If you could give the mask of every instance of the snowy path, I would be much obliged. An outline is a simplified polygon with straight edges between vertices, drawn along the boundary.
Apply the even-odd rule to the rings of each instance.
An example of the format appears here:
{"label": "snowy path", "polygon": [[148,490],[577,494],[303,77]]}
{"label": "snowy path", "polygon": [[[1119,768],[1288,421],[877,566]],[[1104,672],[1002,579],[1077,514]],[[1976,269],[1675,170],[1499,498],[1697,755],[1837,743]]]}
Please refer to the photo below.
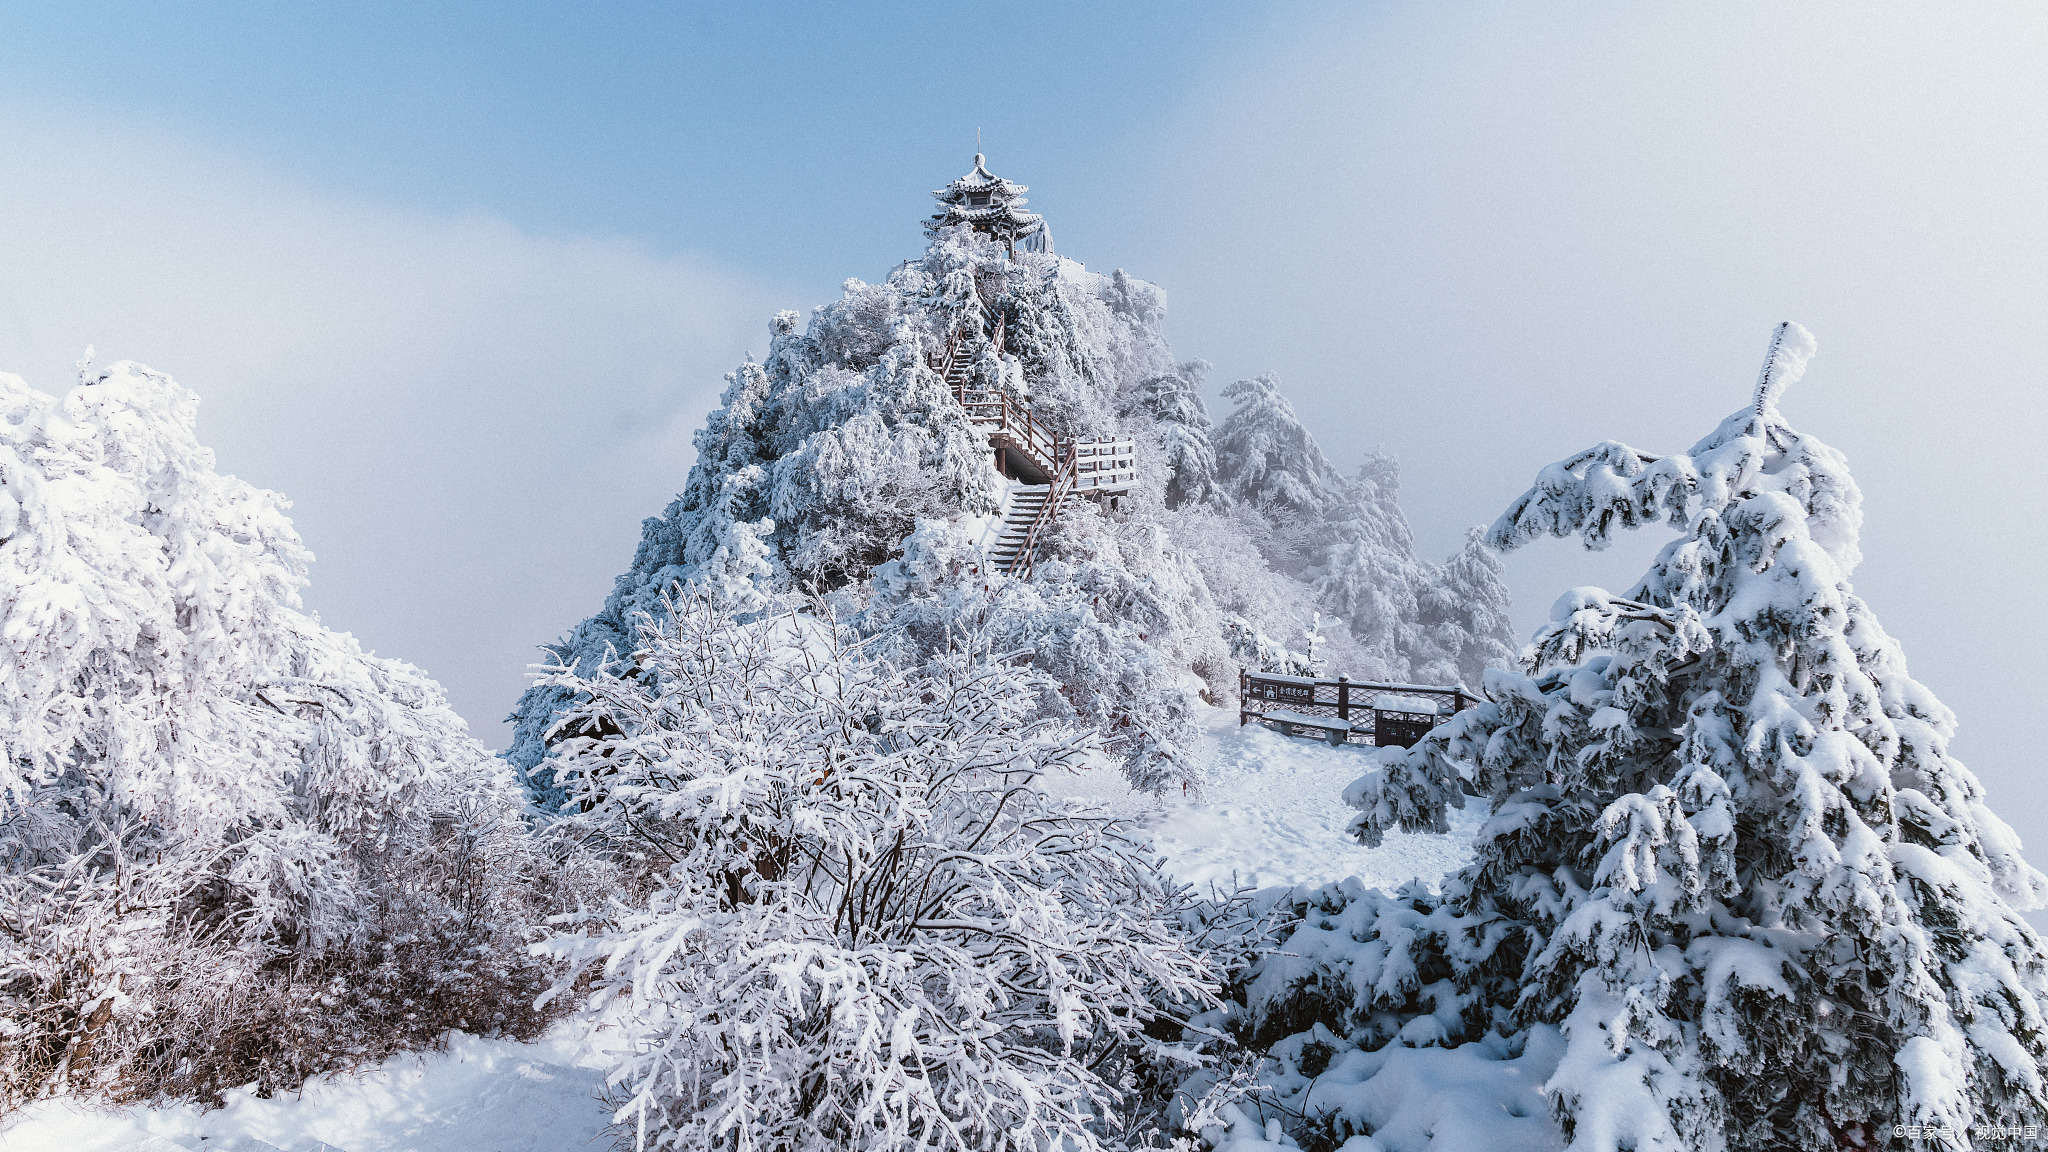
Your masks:
{"label": "snowy path", "polygon": [[[576,1152],[608,1148],[608,1110],[594,1098],[603,1086],[588,1024],[573,1024],[528,1045],[456,1035],[445,1052],[398,1058],[358,1075],[316,1078],[299,1093],[263,1101],[247,1093],[231,1093],[226,1108],[208,1112],[193,1107],[89,1109],[62,1100],[33,1104],[0,1131],[0,1152]],[[1472,808],[1453,815],[1450,836],[1391,834],[1380,849],[1363,849],[1343,834],[1352,811],[1340,801],[1343,788],[1368,768],[1366,747],[1338,748],[1236,724],[1235,712],[1217,711],[1208,721],[1213,759],[1206,802],[1136,796],[1110,771],[1047,781],[1054,793],[1103,803],[1148,830],[1172,873],[1199,886],[1321,884],[1356,875],[1369,885],[1393,889],[1416,875],[1433,882],[1465,860],[1481,815]]]}
{"label": "snowy path", "polygon": [[1415,876],[1431,883],[1470,860],[1469,845],[1484,816],[1476,807],[1452,812],[1448,836],[1390,833],[1380,848],[1360,847],[1344,830],[1355,811],[1342,803],[1343,788],[1370,769],[1371,748],[1357,744],[1334,748],[1315,740],[1280,735],[1256,724],[1239,728],[1235,711],[1218,709],[1206,719],[1212,758],[1207,796],[1197,805],[1173,796],[1159,800],[1132,793],[1117,775],[1106,771],[1046,781],[1049,792],[1101,802],[1147,829],[1174,876],[1203,888],[1239,883],[1255,887],[1329,883],[1356,875],[1367,885],[1391,891]]}

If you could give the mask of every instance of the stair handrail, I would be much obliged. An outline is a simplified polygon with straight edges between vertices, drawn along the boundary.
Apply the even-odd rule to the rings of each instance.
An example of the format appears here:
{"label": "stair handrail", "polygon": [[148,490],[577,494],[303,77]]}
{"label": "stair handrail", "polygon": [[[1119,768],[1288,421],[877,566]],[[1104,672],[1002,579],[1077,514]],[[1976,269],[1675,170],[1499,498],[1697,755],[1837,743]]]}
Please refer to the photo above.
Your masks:
{"label": "stair handrail", "polygon": [[[967,325],[964,321],[957,322],[949,334],[943,361],[930,361],[971,421],[996,424],[991,434],[1005,436],[1052,476],[1054,489],[1077,487],[1074,443],[1062,443],[1036,416],[1034,408],[1015,399],[1005,388],[985,389],[975,392],[968,388],[973,373],[965,371],[959,355]],[[1007,339],[1007,314],[999,311],[991,345],[998,359],[1003,355]],[[975,305],[987,311],[989,307],[980,299],[978,284]],[[1033,527],[1033,533],[1047,517],[1042,514]]]}
{"label": "stair handrail", "polygon": [[928,366],[938,372],[943,382],[950,385],[956,355],[962,328],[956,324],[949,335],[944,356],[941,362],[928,362]]}
{"label": "stair handrail", "polygon": [[1035,563],[1034,545],[1041,531],[1054,517],[1072,479],[1073,472],[1070,459],[1065,467],[1056,468],[1047,495],[1022,543],[1013,557],[1006,574],[1014,578],[1028,580]]}

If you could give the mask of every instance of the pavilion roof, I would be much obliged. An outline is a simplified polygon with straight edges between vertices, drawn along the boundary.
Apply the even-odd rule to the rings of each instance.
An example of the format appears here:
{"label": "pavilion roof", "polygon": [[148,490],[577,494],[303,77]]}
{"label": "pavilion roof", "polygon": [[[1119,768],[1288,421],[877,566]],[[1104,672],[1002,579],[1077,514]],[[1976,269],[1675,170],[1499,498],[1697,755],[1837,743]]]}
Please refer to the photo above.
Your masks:
{"label": "pavilion roof", "polygon": [[933,195],[944,200],[951,200],[968,193],[987,192],[998,192],[1006,197],[1015,197],[1028,190],[1028,186],[1018,184],[994,175],[987,170],[984,156],[978,152],[974,158],[974,167],[969,173],[951,183],[944,189],[933,191]]}

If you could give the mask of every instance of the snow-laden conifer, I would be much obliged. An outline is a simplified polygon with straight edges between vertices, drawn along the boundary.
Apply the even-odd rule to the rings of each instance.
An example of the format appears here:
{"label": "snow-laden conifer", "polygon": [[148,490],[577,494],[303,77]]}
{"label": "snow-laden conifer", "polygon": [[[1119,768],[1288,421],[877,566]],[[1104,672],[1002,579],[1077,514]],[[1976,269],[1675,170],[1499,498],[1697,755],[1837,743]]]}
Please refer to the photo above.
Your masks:
{"label": "snow-laden conifer", "polygon": [[1279,637],[1296,630],[1290,613],[1269,601],[1302,601],[1344,623],[1324,662],[1358,678],[1451,684],[1478,681],[1485,668],[1513,663],[1505,581],[1481,543],[1471,543],[1454,558],[1455,570],[1421,561],[1414,554],[1412,529],[1399,503],[1400,474],[1397,460],[1381,451],[1368,454],[1353,478],[1340,474],[1270,376],[1237,382],[1224,391],[1239,406],[1217,432],[1214,442],[1218,476],[1236,503],[1230,519],[1235,532],[1224,549],[1254,544],[1272,569],[1310,584],[1309,597],[1289,583],[1262,597],[1218,597],[1253,633]]}
{"label": "snow-laden conifer", "polygon": [[579,965],[595,965],[594,1002],[621,1005],[630,1044],[613,1076],[640,1147],[767,1149],[1089,1149],[1108,1143],[1129,1070],[1167,1050],[1144,1034],[1214,1003],[1206,966],[1179,935],[1181,899],[1117,822],[1045,797],[1035,785],[1041,774],[1082,769],[1102,755],[1092,732],[1034,718],[1051,682],[969,639],[913,671],[874,658],[831,622],[805,615],[762,615],[742,624],[712,597],[691,591],[646,621],[631,660],[551,678],[581,701],[560,723],[585,735],[558,740],[549,761],[589,827],[638,864],[639,896],[565,928],[554,947]]}
{"label": "snow-laden conifer", "polygon": [[471,738],[437,686],[411,665],[371,656],[298,609],[308,557],[276,496],[220,473],[192,432],[197,398],[162,375],[122,362],[55,399],[0,375],[0,1028],[0,1070],[7,1099],[62,1086],[85,1093],[206,1095],[239,1083],[286,1084],[356,1054],[429,1041],[447,1026],[524,1026],[531,1017],[518,897],[505,880],[526,859],[512,776]]}
{"label": "snow-laden conifer", "polygon": [[1568,1047],[1548,1087],[1573,1149],[1945,1148],[1939,1133],[2048,1113],[2048,964],[2039,938],[2020,915],[2048,891],[1970,772],[1947,753],[1954,715],[1907,673],[1904,656],[1848,582],[1859,555],[1860,496],[1840,453],[1788,425],[1776,403],[1814,351],[1810,335],[1789,323],[1777,332],[1752,402],[1685,454],[1653,455],[1609,441],[1550,466],[1489,532],[1502,549],[1550,534],[1602,547],[1614,529],[1666,523],[1680,533],[1626,596],[1580,588],[1560,599],[1524,673],[1489,673],[1483,703],[1351,787],[1359,835],[1371,844],[1388,828],[1443,830],[1443,811],[1474,790],[1494,807],[1474,860],[1447,888],[1442,906],[1355,914],[1354,939],[1388,941],[1417,966],[1435,966],[1449,982],[1393,1009],[1455,1022],[1435,1043],[1471,1041],[1485,1029],[1559,1026]]}
{"label": "snow-laden conifer", "polygon": [[1433,573],[1434,577],[1423,586],[1418,606],[1419,620],[1428,644],[1454,672],[1448,681],[1440,680],[1421,669],[1414,673],[1417,679],[1431,682],[1454,682],[1477,686],[1489,668],[1512,669],[1516,663],[1516,647],[1510,614],[1512,606],[1503,563],[1485,541],[1482,527],[1470,529],[1465,544]]}
{"label": "snow-laden conifer", "polygon": [[[1165,508],[1178,509],[1189,504],[1228,507],[1229,498],[1219,479],[1217,458],[1212,439],[1212,425],[1199,390],[1209,365],[1201,360],[1179,365],[1175,372],[1149,379],[1126,393],[1123,402],[1127,429],[1144,438],[1148,453],[1167,474],[1161,490]],[[1149,424],[1149,429],[1131,426]]]}
{"label": "snow-laden conifer", "polygon": [[1306,521],[1318,521],[1345,499],[1347,486],[1341,472],[1330,462],[1280,390],[1278,378],[1269,374],[1229,384],[1222,393],[1237,406],[1216,431],[1214,445],[1218,466],[1238,501]]}

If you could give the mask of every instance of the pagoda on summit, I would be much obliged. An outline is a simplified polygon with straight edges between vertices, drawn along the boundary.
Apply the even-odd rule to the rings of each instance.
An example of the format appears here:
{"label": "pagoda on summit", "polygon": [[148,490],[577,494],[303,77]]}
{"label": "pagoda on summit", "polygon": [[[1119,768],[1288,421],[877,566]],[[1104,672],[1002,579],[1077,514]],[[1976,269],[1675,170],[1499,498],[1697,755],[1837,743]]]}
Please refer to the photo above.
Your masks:
{"label": "pagoda on summit", "polygon": [[1041,215],[1023,211],[1025,186],[995,176],[986,169],[984,155],[976,152],[971,172],[934,193],[941,207],[925,224],[927,235],[935,235],[943,227],[965,223],[1003,243],[1013,256],[1020,246],[1027,251],[1052,252],[1051,235]]}

